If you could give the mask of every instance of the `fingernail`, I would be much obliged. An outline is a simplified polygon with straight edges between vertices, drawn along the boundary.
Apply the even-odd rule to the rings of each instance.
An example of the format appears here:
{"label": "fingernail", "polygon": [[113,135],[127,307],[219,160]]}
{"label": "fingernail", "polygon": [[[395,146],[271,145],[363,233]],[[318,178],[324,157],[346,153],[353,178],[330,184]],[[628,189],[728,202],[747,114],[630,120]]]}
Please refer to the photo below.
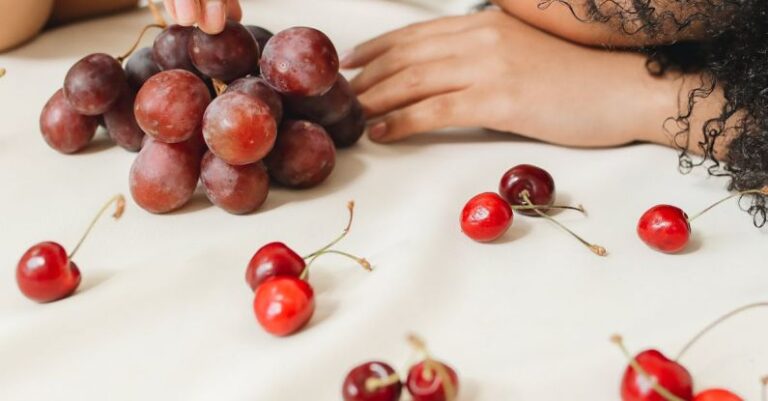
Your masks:
{"label": "fingernail", "polygon": [[175,2],[177,18],[177,22],[181,25],[193,25],[196,21],[197,15],[196,5],[194,1],[186,0],[178,0]]}
{"label": "fingernail", "polygon": [[221,1],[216,0],[212,1],[208,1],[206,5],[205,14],[205,24],[207,29],[211,30],[210,34],[218,34],[223,30],[226,19],[226,11],[224,3]]}
{"label": "fingernail", "polygon": [[343,51],[340,56],[340,64],[343,68],[349,65],[353,62],[354,50],[355,49],[348,49],[350,50]]}
{"label": "fingernail", "polygon": [[387,131],[387,127],[385,122],[381,121],[372,125],[369,129],[369,137],[373,140],[380,140],[386,135]]}

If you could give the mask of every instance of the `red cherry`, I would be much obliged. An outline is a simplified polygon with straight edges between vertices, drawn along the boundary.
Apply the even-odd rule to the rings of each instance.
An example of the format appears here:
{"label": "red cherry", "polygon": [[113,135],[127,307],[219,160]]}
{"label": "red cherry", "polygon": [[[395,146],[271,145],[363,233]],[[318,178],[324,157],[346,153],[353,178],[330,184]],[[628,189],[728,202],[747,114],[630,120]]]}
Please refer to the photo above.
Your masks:
{"label": "red cherry", "polygon": [[[527,164],[522,164],[512,168],[505,173],[500,181],[499,192],[504,199],[511,204],[517,206],[525,206],[527,203],[522,195],[525,190],[533,205],[552,206],[555,200],[555,184],[551,175],[546,171],[538,167]],[[522,209],[520,213],[532,216],[539,216],[534,211]]]}
{"label": "red cherry", "polygon": [[694,397],[693,401],[744,401],[742,398],[727,390],[721,389],[709,389],[701,392]]}
{"label": "red cherry", "polygon": [[42,303],[55,301],[67,297],[75,292],[81,281],[81,275],[79,269],[69,258],[65,250],[60,244],[53,242],[42,242],[30,248],[22,257],[17,266],[16,279],[21,292],[30,299]]}
{"label": "red cherry", "polygon": [[668,401],[665,397],[659,394],[652,383],[662,387],[681,399],[687,401],[693,399],[693,379],[687,370],[681,365],[669,359],[657,350],[645,350],[634,358],[637,363],[651,379],[650,381],[643,375],[637,372],[632,366],[628,366],[624,374],[621,385],[621,396],[623,401]]}
{"label": "red cherry", "polygon": [[509,228],[512,223],[513,217],[513,213],[511,208],[507,202],[498,195],[490,192],[486,192],[478,195],[469,200],[466,204],[462,212],[460,221],[462,230],[467,236],[476,241],[483,242],[489,242],[497,239],[503,235]]}
{"label": "red cherry", "polygon": [[649,247],[662,252],[671,253],[675,253],[684,249],[690,238],[691,232],[691,228],[687,214],[678,207],[667,205],[657,205],[645,212],[640,219],[637,228],[637,232],[639,236]]}
{"label": "red cherry", "polygon": [[[406,383],[406,387],[411,394],[413,401],[453,401],[458,391],[458,377],[455,371],[449,366],[441,362],[433,360],[427,360],[419,363],[411,367],[409,371]],[[443,380],[446,373],[449,378],[451,383],[446,385]],[[441,369],[444,374],[441,374]]]}
{"label": "red cherry", "polygon": [[248,266],[246,273],[246,280],[254,292],[260,284],[267,279],[276,276],[281,276],[300,277],[306,266],[304,259],[282,242],[273,242],[264,246],[257,251],[252,258]]}
{"label": "red cherry", "polygon": [[253,306],[257,320],[266,331],[276,336],[286,336],[294,333],[306,325],[311,318],[315,308],[313,288],[305,281],[295,277],[277,276],[263,282],[256,290]]}
{"label": "red cherry", "polygon": [[373,361],[362,364],[352,369],[345,378],[342,388],[342,393],[344,401],[396,401],[400,399],[402,388],[402,384],[394,369],[386,363]]}

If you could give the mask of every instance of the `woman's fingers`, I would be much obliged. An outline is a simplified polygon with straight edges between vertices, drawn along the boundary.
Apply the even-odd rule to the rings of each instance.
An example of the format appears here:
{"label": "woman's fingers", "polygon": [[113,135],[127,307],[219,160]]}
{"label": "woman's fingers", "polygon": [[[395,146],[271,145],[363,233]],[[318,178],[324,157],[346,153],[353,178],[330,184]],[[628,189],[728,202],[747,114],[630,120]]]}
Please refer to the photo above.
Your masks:
{"label": "woman's fingers", "polygon": [[464,91],[432,97],[389,114],[371,125],[368,130],[370,139],[377,142],[391,142],[403,139],[419,133],[427,132],[448,127],[459,127],[468,125],[467,115],[468,111],[463,106],[468,100]]}
{"label": "woman's fingers", "polygon": [[216,34],[221,32],[224,28],[227,19],[241,20],[242,15],[242,11],[238,0],[165,0],[166,7],[171,15],[180,25],[189,26],[193,25],[197,23],[200,29],[209,34]]}
{"label": "woman's fingers", "polygon": [[177,20],[177,16],[175,8],[175,0],[164,0],[164,4],[165,8],[168,12],[173,20],[175,21]]}
{"label": "woman's fingers", "polygon": [[453,33],[436,35],[436,36],[391,47],[387,51],[368,63],[365,67],[350,83],[355,92],[364,92],[374,85],[408,67],[413,65],[450,57],[457,55],[458,49],[464,47],[460,44],[465,41],[465,35]]}
{"label": "woman's fingers", "polygon": [[204,32],[210,34],[217,34],[223,31],[227,17],[227,2],[224,0],[202,0],[201,15],[198,26]]}
{"label": "woman's fingers", "polygon": [[190,26],[198,22],[200,15],[200,5],[198,0],[174,0],[174,7],[176,15],[176,20],[179,25]]}
{"label": "woman's fingers", "polygon": [[410,66],[392,76],[377,83],[359,96],[368,117],[373,118],[389,113],[394,109],[418,102],[424,99],[460,90],[470,86],[473,80],[473,72],[476,67],[472,62],[473,60],[465,58],[448,58]]}
{"label": "woman's fingers", "polygon": [[241,6],[239,0],[228,0],[228,19],[239,21],[242,19],[242,11]]}
{"label": "woman's fingers", "polygon": [[472,15],[446,17],[435,20],[413,24],[405,27],[382,35],[357,46],[351,51],[342,57],[341,64],[343,68],[351,69],[363,66],[387,51],[396,44],[411,42],[435,35],[461,31],[478,25],[486,18],[485,13],[477,13]]}

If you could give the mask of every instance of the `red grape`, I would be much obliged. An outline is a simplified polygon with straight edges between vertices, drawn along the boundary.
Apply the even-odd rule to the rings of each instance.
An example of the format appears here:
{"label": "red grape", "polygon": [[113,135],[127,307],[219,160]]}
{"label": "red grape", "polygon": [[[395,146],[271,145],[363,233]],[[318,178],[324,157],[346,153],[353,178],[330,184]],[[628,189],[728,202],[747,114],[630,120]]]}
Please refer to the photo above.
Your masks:
{"label": "red grape", "polygon": [[269,107],[276,122],[281,122],[283,115],[283,106],[282,97],[269,86],[262,78],[252,77],[245,77],[232,82],[227,88],[225,93],[232,92],[241,92],[258,98],[266,103]]}
{"label": "red grape", "polygon": [[136,119],[139,125],[146,133],[163,142],[172,143],[180,142],[188,139],[198,131],[206,108],[212,99],[208,89],[202,80],[189,71],[177,69],[162,72],[150,78],[137,94],[134,109]]}
{"label": "red grape", "polygon": [[245,27],[251,34],[259,45],[259,47],[262,51],[264,49],[268,41],[274,34],[270,31],[264,28],[258,26],[250,25],[245,25]]}
{"label": "red grape", "polygon": [[206,143],[214,154],[229,164],[236,165],[250,164],[261,160],[273,147],[276,135],[277,125],[268,105],[263,101],[255,97],[239,92],[230,92],[217,97],[206,110],[203,121],[203,132]]}
{"label": "red grape", "polygon": [[200,174],[200,159],[194,146],[189,142],[169,144],[150,139],[146,141],[142,149],[131,167],[129,183],[132,196],[137,204],[151,213],[166,213],[181,208],[190,200],[195,190]]}
{"label": "red grape", "polygon": [[352,146],[360,139],[364,132],[366,127],[366,120],[362,106],[356,99],[352,105],[348,114],[338,122],[325,127],[326,131],[332,139],[337,148],[346,148]]}
{"label": "red grape", "polygon": [[255,39],[245,27],[236,21],[228,20],[222,32],[216,35],[210,35],[199,29],[195,29],[191,37],[188,50],[192,63],[199,71],[212,78],[228,82],[247,75],[258,68],[259,48]]}
{"label": "red grape", "polygon": [[97,117],[83,115],[76,112],[71,106],[65,97],[62,89],[59,89],[50,99],[43,108],[40,118],[40,127],[43,137],[50,147],[62,153],[68,154],[77,152],[86,146],[94,136],[99,123]]}
{"label": "red grape", "polygon": [[89,55],[80,60],[71,67],[66,76],[64,83],[64,94],[72,107],[81,114],[94,116],[105,113],[114,103],[119,95],[126,78],[121,65],[117,60],[106,54],[99,53]]}
{"label": "red grape", "polygon": [[335,82],[339,71],[339,61],[337,52],[329,38],[321,32],[312,28],[300,27],[294,27],[283,31],[272,37],[268,42],[263,52],[260,64],[262,74],[267,82],[278,91],[284,94],[294,96],[318,96],[323,94],[331,88]]}
{"label": "red grape", "polygon": [[188,48],[191,36],[194,28],[177,25],[172,25],[166,29],[155,38],[153,46],[153,58],[161,70],[183,69],[199,75],[199,71],[193,65],[188,52]]}
{"label": "red grape", "polygon": [[115,143],[127,150],[135,152],[141,149],[145,135],[137,123],[134,114],[134,105],[135,93],[130,87],[126,85],[123,90],[117,101],[110,110],[103,115],[105,126],[110,136]]}
{"label": "red grape", "polygon": [[270,175],[279,183],[289,187],[298,188],[307,188],[315,186],[325,180],[331,173],[335,165],[335,149],[332,141],[322,126],[306,121],[291,121],[284,122],[277,139],[274,148],[265,160]]}
{"label": "red grape", "polygon": [[160,69],[154,60],[151,48],[146,47],[136,51],[127,61],[125,67],[125,73],[129,83],[134,91],[138,91],[145,82],[152,76],[160,72]]}
{"label": "red grape", "polygon": [[330,125],[338,122],[350,112],[351,105],[355,101],[356,97],[347,80],[339,73],[336,82],[332,88],[324,94],[319,96],[306,97],[286,96],[286,105],[292,115],[296,115],[324,126]]}
{"label": "red grape", "polygon": [[265,168],[261,162],[240,166],[231,166],[210,152],[203,157],[201,171],[201,180],[208,198],[212,203],[233,214],[246,214],[259,208],[265,202],[269,189],[269,178]]}

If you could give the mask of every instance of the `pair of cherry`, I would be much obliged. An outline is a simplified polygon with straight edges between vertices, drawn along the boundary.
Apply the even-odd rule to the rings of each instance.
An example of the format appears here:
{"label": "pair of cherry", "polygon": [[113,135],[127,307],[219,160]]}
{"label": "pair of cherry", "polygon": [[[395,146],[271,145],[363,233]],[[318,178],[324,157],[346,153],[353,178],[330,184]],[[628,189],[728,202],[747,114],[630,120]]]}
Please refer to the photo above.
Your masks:
{"label": "pair of cherry", "polygon": [[109,209],[110,205],[115,204],[114,218],[119,219],[125,211],[125,199],[123,195],[116,195],[106,203],[92,220],[72,252],[68,254],[63,246],[56,242],[48,241],[39,243],[29,248],[23,255],[17,265],[16,274],[17,284],[23,295],[32,300],[43,303],[56,301],[72,295],[77,289],[81,282],[81,273],[77,265],[72,260],[100,217]]}
{"label": "pair of cherry", "polygon": [[618,335],[613,337],[612,341],[618,346],[629,360],[629,365],[626,369],[622,379],[620,388],[622,401],[745,401],[740,397],[729,390],[717,388],[705,390],[694,395],[693,386],[693,378],[686,368],[678,362],[693,345],[707,333],[727,320],[750,309],[768,307],[768,303],[755,303],[737,309],[725,315],[706,327],[690,340],[674,360],[668,358],[658,350],[652,349],[644,351],[632,357],[624,345],[622,338]]}
{"label": "pair of cherry", "polygon": [[651,248],[661,252],[670,253],[676,253],[684,250],[690,240],[691,234],[691,222],[715,207],[735,197],[747,195],[768,196],[768,186],[761,189],[742,191],[731,195],[715,203],[692,217],[688,216],[681,208],[669,205],[656,205],[644,213],[639,220],[637,227],[638,236]]}
{"label": "pair of cherry", "polygon": [[298,331],[310,321],[315,309],[315,298],[314,291],[308,280],[309,268],[318,257],[329,254],[336,254],[352,259],[369,272],[372,267],[367,260],[332,248],[348,234],[354,217],[354,202],[348,202],[349,217],[347,225],[340,236],[324,247],[315,252],[303,257],[281,242],[273,242],[263,246],[254,254],[248,265],[246,272],[246,281],[254,292],[253,309],[258,322],[267,332],[276,336],[288,336]]}
{"label": "pair of cherry", "polygon": [[552,222],[571,235],[583,244],[594,253],[600,256],[604,256],[608,253],[602,246],[590,243],[544,212],[553,209],[565,209],[576,210],[585,214],[583,207],[559,206],[554,205],[555,199],[555,185],[554,180],[548,172],[533,165],[524,164],[513,167],[504,174],[499,185],[499,193],[485,192],[474,197],[467,202],[462,211],[460,218],[461,229],[470,238],[479,242],[491,242],[501,237],[509,228],[513,221],[513,209],[525,215],[542,217]]}
{"label": "pair of cherry", "polygon": [[396,401],[400,399],[403,386],[410,393],[413,401],[452,401],[456,399],[459,387],[458,375],[453,368],[443,362],[433,359],[428,352],[424,342],[414,334],[408,338],[410,344],[420,355],[420,361],[410,367],[405,383],[401,382],[400,377],[389,364],[377,361],[367,362],[357,366],[348,373],[342,385],[342,394],[344,401]]}

